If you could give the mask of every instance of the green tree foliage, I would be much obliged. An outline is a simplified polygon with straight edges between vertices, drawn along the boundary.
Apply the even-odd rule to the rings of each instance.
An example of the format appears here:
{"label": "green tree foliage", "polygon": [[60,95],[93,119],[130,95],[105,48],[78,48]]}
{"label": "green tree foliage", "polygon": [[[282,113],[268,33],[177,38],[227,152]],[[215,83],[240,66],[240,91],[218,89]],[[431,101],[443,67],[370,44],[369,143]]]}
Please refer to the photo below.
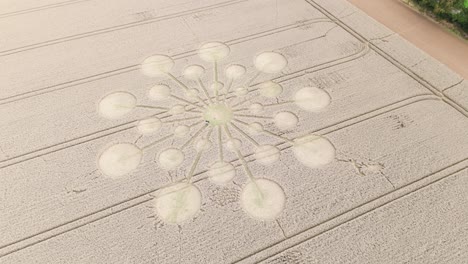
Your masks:
{"label": "green tree foliage", "polygon": [[468,33],[468,0],[412,0],[416,3],[422,7],[432,12],[439,18],[444,19],[457,25],[461,28]]}

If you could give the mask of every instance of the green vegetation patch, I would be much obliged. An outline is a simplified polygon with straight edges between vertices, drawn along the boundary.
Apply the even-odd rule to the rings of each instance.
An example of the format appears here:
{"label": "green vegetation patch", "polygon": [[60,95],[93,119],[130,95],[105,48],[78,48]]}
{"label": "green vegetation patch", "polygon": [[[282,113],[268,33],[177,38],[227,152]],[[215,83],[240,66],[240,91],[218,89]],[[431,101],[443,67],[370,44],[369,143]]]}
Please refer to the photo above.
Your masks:
{"label": "green vegetation patch", "polygon": [[468,33],[468,0],[413,0],[412,2],[418,5],[424,9],[430,12],[439,19],[447,21],[452,23],[466,33]]}

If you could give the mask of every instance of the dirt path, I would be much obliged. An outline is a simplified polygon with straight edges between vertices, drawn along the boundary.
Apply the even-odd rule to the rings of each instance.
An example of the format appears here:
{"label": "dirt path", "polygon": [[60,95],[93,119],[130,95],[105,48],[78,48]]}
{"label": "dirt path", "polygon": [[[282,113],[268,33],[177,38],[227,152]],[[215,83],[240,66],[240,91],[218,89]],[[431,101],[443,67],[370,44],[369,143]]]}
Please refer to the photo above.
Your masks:
{"label": "dirt path", "polygon": [[364,0],[347,0],[355,5],[375,19],[400,35],[421,49],[446,65],[466,79],[468,79],[468,42],[456,36],[441,26],[415,11],[407,6],[399,0],[380,0],[376,1]]}

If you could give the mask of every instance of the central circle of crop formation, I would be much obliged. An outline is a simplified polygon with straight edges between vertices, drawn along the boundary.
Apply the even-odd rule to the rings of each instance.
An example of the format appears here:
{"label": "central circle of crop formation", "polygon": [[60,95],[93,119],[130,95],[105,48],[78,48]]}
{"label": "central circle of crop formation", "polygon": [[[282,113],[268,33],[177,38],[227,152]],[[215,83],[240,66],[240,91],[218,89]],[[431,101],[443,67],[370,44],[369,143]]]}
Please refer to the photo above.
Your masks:
{"label": "central circle of crop formation", "polygon": [[232,120],[233,114],[233,113],[230,107],[229,107],[224,104],[220,103],[218,104],[214,104],[207,106],[203,114],[203,119],[213,126],[224,125],[228,123]]}

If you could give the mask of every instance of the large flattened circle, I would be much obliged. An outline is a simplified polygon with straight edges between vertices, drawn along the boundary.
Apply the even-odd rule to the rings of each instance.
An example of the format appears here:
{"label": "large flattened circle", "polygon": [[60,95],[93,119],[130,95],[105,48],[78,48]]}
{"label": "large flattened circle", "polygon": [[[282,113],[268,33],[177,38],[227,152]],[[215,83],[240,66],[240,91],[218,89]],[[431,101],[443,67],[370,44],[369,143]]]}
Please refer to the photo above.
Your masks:
{"label": "large flattened circle", "polygon": [[235,175],[235,170],[234,166],[230,163],[223,161],[218,161],[211,166],[207,172],[210,180],[216,184],[221,185],[223,185],[227,183],[233,179]]}
{"label": "large flattened circle", "polygon": [[178,183],[160,190],[155,199],[155,209],[157,214],[162,221],[173,224],[179,224],[192,218],[200,211],[202,200],[202,196],[200,190],[195,185],[188,183]]}
{"label": "large flattened circle", "polygon": [[294,140],[293,151],[294,154],[299,161],[306,166],[312,168],[316,168],[327,164],[331,162],[335,159],[335,149],[329,140],[323,137],[316,135],[310,135],[300,138]]}
{"label": "large flattened circle", "polygon": [[178,149],[173,148],[169,148],[164,150],[159,154],[158,159],[160,165],[162,169],[167,170],[173,170],[180,166],[182,163],[184,159],[184,155],[182,151]]}
{"label": "large flattened circle", "polygon": [[204,44],[199,48],[198,53],[199,57],[203,60],[209,62],[214,62],[223,59],[228,56],[230,52],[230,48],[225,44],[220,42],[209,42]]}
{"label": "large flattened circle", "polygon": [[147,58],[142,62],[141,66],[141,70],[145,76],[154,77],[165,75],[171,71],[174,66],[175,63],[174,63],[173,59],[165,55],[161,55],[157,54],[159,55],[154,55]]}
{"label": "large flattened circle", "polygon": [[316,87],[305,87],[296,92],[294,96],[294,100],[297,106],[301,107],[300,108],[310,112],[320,112],[330,104],[331,98],[327,92],[323,90]]}
{"label": "large flattened circle", "polygon": [[254,61],[255,66],[259,71],[272,74],[281,72],[287,65],[287,59],[281,54],[274,52],[263,52],[256,57]]}
{"label": "large flattened circle", "polygon": [[114,92],[107,95],[100,100],[98,104],[98,113],[103,117],[109,119],[117,119],[121,118],[130,112],[136,107],[137,101],[136,97],[132,94],[127,92],[123,92],[119,91],[120,92]]}
{"label": "large flattened circle", "polygon": [[283,189],[276,183],[270,180],[264,179],[256,179],[249,182],[243,189],[241,195],[241,205],[245,212],[255,219],[262,220],[273,220],[279,216],[282,211],[283,211],[286,199]]}
{"label": "large flattened circle", "polygon": [[129,173],[138,167],[141,161],[143,153],[141,149],[134,145],[129,143],[121,143],[110,146],[102,152],[98,159],[98,166],[101,171],[106,177],[113,178],[118,178],[124,175]]}

